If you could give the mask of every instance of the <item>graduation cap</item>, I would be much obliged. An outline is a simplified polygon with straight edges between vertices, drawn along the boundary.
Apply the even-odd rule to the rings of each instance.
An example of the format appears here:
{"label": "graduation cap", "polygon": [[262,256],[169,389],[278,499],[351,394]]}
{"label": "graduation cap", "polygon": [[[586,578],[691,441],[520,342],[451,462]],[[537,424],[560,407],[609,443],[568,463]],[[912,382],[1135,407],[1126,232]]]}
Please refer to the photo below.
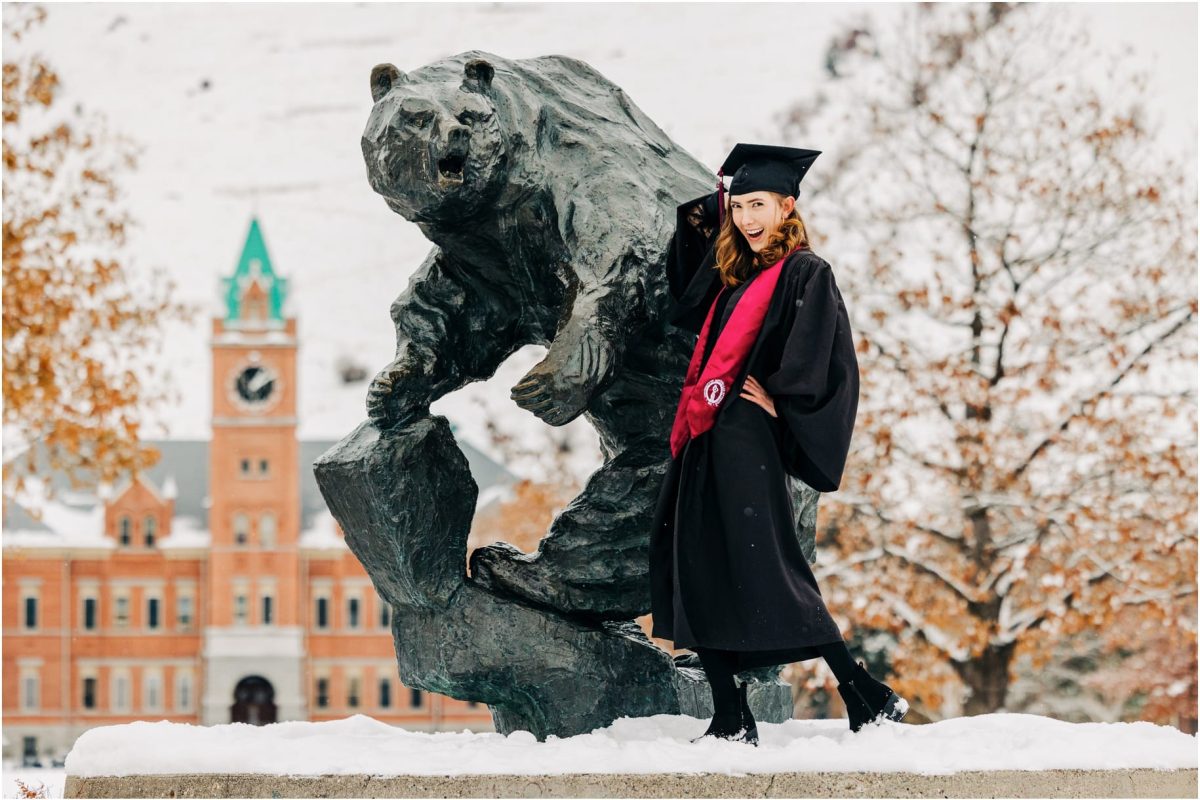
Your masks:
{"label": "graduation cap", "polygon": [[733,176],[728,190],[728,194],[744,194],[756,191],[772,191],[786,196],[795,197],[799,195],[799,185],[809,168],[822,151],[781,146],[738,143],[728,155],[718,172],[718,200],[719,218],[723,223],[724,205],[724,175],[731,172]]}

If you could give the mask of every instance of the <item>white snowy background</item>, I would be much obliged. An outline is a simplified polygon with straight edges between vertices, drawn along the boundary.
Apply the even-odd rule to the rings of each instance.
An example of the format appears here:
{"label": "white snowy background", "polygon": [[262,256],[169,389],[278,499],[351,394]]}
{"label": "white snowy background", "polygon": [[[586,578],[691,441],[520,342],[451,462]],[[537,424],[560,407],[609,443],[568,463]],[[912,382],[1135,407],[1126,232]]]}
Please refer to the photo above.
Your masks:
{"label": "white snowy background", "polygon": [[[905,11],[907,4],[575,4],[493,3],[479,4],[50,4],[48,20],[18,46],[45,54],[62,79],[62,104],[104,113],[112,130],[131,136],[143,147],[138,170],[118,178],[135,222],[126,253],[134,269],[163,268],[178,282],[180,299],[203,305],[204,312],[194,324],[169,327],[160,363],[170,364],[177,401],[155,415],[147,435],[207,439],[211,400],[207,317],[217,312],[219,278],[233,270],[253,214],[258,217],[276,269],[291,280],[291,307],[300,319],[300,438],[341,438],[363,419],[366,382],[344,385],[334,369],[339,357],[352,356],[373,374],[391,359],[395,338],[387,309],[431,247],[415,226],[390,211],[367,185],[359,141],[371,104],[367,81],[372,65],[389,61],[405,71],[465,50],[480,49],[513,59],[558,53],[585,60],[617,84],[678,143],[714,169],[736,141],[769,142],[778,139],[778,114],[821,82],[825,43],[841,25],[867,15],[886,24]],[[1182,4],[1070,4],[1071,12],[1104,49],[1127,48],[1151,70],[1149,112],[1161,123],[1164,146],[1182,155],[1196,148],[1196,7]],[[516,353],[491,380],[466,387],[432,406],[457,426],[459,435],[492,456],[479,403],[508,431],[534,446],[553,429],[509,401],[509,388],[546,352],[532,345]],[[565,428],[578,447],[573,469],[581,481],[600,463],[595,435],[583,417]],[[525,477],[546,478],[541,463],[517,463],[509,467]],[[838,137],[829,132],[802,145],[822,150]]]}
{"label": "white snowy background", "polygon": [[[414,226],[388,210],[367,184],[358,140],[371,105],[367,79],[372,65],[389,61],[405,71],[465,50],[482,49],[510,59],[560,53],[587,61],[616,83],[677,142],[714,169],[736,141],[776,141],[779,114],[821,82],[825,42],[844,23],[867,15],[885,24],[906,11],[906,4],[155,4],[49,4],[49,18],[15,49],[46,56],[63,82],[61,105],[104,114],[111,130],[133,137],[142,147],[138,171],[117,176],[134,220],[126,260],[136,271],[161,266],[179,283],[179,299],[203,305],[204,313],[192,326],[171,325],[163,343],[163,361],[171,363],[178,400],[160,413],[147,435],[207,439],[210,405],[209,316],[217,311],[219,278],[233,271],[252,216],[258,217],[276,269],[291,280],[291,308],[300,319],[300,437],[338,439],[362,420],[366,383],[342,385],[334,364],[349,355],[373,372],[390,360],[394,344],[388,309],[430,247]],[[236,755],[258,750],[254,737],[273,736],[297,771],[363,768],[352,756],[364,748],[391,754],[392,763],[444,772],[464,763],[544,773],[550,763],[569,771],[643,770],[668,761],[677,770],[845,769],[886,752],[893,761],[880,767],[952,772],[957,769],[1051,767],[1072,759],[1072,766],[1196,766],[1194,737],[1147,723],[1069,725],[1080,737],[1063,746],[1064,723],[1039,717],[999,714],[919,726],[891,726],[850,739],[844,720],[809,720],[762,726],[765,746],[747,756],[745,747],[719,741],[691,747],[680,743],[702,731],[705,721],[680,717],[619,720],[607,730],[539,745],[527,734],[411,734],[357,716],[337,723],[285,723],[268,731],[221,725],[221,742],[197,751],[236,772]],[[1197,125],[1196,9],[1195,4],[1069,4],[1067,9],[1105,50],[1125,48],[1150,71],[1147,108],[1162,130],[1158,145],[1195,164]],[[514,355],[492,380],[468,387],[434,404],[474,446],[490,451],[478,402],[516,435],[534,444],[550,429],[508,400],[508,389],[545,351],[531,346]],[[159,753],[163,765],[204,772],[204,765],[178,755],[208,734],[196,726],[141,723],[90,733],[71,766],[82,775],[96,769],[89,757],[120,766],[113,752]],[[600,461],[593,433],[581,417],[566,428],[581,448],[574,469],[582,480]],[[52,795],[61,796],[63,770],[5,771],[4,796],[14,796],[16,776],[49,781]],[[823,149],[838,136],[830,130],[801,146]],[[510,464],[519,473],[541,478],[541,464]]]}

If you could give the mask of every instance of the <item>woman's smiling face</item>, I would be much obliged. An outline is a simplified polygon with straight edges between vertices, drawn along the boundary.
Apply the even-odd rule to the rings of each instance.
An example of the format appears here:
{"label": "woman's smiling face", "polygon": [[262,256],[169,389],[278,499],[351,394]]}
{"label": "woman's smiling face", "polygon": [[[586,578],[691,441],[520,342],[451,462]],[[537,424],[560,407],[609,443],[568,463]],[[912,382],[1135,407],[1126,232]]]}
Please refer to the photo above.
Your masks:
{"label": "woman's smiling face", "polygon": [[753,251],[757,253],[764,247],[779,226],[780,222],[788,216],[794,208],[796,198],[790,197],[783,198],[781,203],[779,196],[772,192],[758,191],[729,197],[733,223],[743,235]]}

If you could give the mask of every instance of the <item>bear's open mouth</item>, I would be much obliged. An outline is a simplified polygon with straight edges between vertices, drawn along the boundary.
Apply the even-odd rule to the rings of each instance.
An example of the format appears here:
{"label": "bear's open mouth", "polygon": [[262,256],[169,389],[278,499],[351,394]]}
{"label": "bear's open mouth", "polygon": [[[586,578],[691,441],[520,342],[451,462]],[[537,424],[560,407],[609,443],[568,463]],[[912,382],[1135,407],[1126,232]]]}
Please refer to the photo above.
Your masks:
{"label": "bear's open mouth", "polygon": [[453,154],[438,160],[437,164],[440,178],[448,180],[462,181],[463,177],[463,169],[465,162],[465,156],[457,154]]}

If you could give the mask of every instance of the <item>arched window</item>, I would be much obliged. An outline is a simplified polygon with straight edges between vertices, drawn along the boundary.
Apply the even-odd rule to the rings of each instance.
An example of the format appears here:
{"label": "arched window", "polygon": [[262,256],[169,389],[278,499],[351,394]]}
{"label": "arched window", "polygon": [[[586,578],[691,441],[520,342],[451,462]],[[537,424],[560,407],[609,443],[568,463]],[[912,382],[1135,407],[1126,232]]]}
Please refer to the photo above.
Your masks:
{"label": "arched window", "polygon": [[118,532],[119,544],[122,546],[130,546],[132,537],[132,519],[128,516],[122,516],[118,522]]}
{"label": "arched window", "polygon": [[379,624],[381,628],[390,628],[390,605],[381,597],[377,597],[377,602],[379,610]]}
{"label": "arched window", "polygon": [[156,527],[157,519],[152,515],[148,515],[144,518],[143,525],[143,530],[144,542],[146,547],[152,547],[155,545],[156,533]]}
{"label": "arched window", "polygon": [[259,534],[260,546],[263,548],[271,548],[275,546],[276,540],[276,518],[273,512],[268,511],[262,514],[259,521]]}
{"label": "arched window", "polygon": [[250,322],[265,322],[269,315],[268,304],[269,299],[266,292],[256,279],[247,288],[243,293],[241,300],[241,319]]}
{"label": "arched window", "polygon": [[248,515],[241,513],[236,513],[233,518],[233,533],[234,543],[239,546],[243,546],[247,544],[249,537],[249,533],[250,521]]}

